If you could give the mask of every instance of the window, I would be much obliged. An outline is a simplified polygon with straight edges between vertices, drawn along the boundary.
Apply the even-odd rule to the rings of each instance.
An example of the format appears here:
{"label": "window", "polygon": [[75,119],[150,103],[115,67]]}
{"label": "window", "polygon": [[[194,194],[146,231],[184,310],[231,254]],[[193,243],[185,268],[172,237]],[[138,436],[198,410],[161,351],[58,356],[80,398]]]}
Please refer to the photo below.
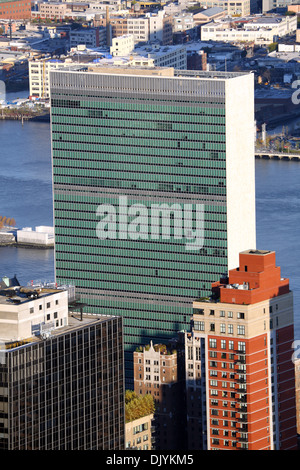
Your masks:
{"label": "window", "polygon": [[34,313],[34,307],[31,307],[30,310],[30,314]]}
{"label": "window", "polygon": [[226,325],[223,323],[221,323],[220,326],[220,333],[226,333]]}
{"label": "window", "polygon": [[240,319],[244,319],[245,317],[243,312],[238,312],[237,314],[237,318]]}
{"label": "window", "polygon": [[217,346],[217,340],[215,339],[210,338],[209,341],[209,346],[212,348],[216,348]]}
{"label": "window", "polygon": [[243,325],[238,325],[237,328],[237,333],[240,335],[245,335],[245,326]]}
{"label": "window", "polygon": [[50,308],[51,304],[49,301],[46,306],[48,307],[46,308]]}
{"label": "window", "polygon": [[221,349],[226,349],[226,340],[221,340]]}

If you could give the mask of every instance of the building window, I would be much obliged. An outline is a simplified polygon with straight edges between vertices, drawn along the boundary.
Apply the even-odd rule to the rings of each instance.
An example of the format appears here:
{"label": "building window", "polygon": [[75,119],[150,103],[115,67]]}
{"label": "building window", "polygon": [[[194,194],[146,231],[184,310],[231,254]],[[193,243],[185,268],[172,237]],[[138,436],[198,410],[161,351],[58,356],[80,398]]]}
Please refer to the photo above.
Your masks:
{"label": "building window", "polygon": [[210,338],[209,341],[209,346],[212,348],[216,348],[217,346],[217,340],[215,339]]}

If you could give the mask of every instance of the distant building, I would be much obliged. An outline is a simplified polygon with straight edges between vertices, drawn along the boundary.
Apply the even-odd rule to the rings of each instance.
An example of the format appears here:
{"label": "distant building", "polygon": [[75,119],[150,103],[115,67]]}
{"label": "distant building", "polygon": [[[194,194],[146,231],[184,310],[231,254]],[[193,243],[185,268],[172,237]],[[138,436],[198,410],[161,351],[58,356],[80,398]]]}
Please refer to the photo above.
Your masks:
{"label": "distant building", "polygon": [[69,33],[69,39],[70,49],[79,45],[84,45],[89,48],[96,48],[100,46],[106,46],[106,28],[102,27],[97,27],[93,28],[83,28],[71,30]]}
{"label": "distant building", "polygon": [[[156,42],[162,45],[171,45],[172,43],[173,21],[171,16],[161,10],[156,13],[150,13],[130,15],[116,12],[112,12],[109,17],[109,22],[111,29],[112,38],[127,35],[133,35],[135,44],[138,44],[150,42]],[[95,26],[107,26],[108,21],[105,14],[95,16],[94,23]]]}
{"label": "distant building", "polygon": [[46,226],[37,226],[33,231],[31,227],[24,228],[21,230],[17,230],[16,235],[17,233],[17,240],[18,244],[44,246],[54,246],[54,228]]}
{"label": "distant building", "polygon": [[246,16],[250,14],[255,11],[255,6],[253,5],[251,0],[234,0],[230,1],[224,0],[201,0],[201,7],[204,7],[208,9],[219,8],[223,9],[226,15],[241,16]]}
{"label": "distant building", "polygon": [[74,288],[70,287],[57,288],[49,286],[20,286],[16,279],[3,278],[0,284],[0,414],[0,450],[123,450],[125,446],[124,395],[122,320],[118,317],[108,317],[90,316],[83,313],[83,306],[76,298]]}
{"label": "distant building", "polygon": [[[274,10],[278,8],[289,8],[291,4],[295,3],[292,1],[294,0],[262,0],[262,12],[265,13],[269,11]],[[288,10],[291,11],[296,11],[294,10]]]}
{"label": "distant building", "polygon": [[27,0],[23,0],[11,1],[1,0],[0,7],[0,19],[26,19],[31,18],[31,1]]}
{"label": "distant building", "polygon": [[214,8],[209,8],[202,11],[193,15],[193,19],[194,21],[197,25],[201,25],[209,22],[223,17],[227,14],[225,10],[223,8],[219,7],[212,7]]}
{"label": "distant building", "polygon": [[281,37],[296,32],[297,26],[297,16],[285,16],[275,15],[271,16],[254,17],[245,22],[241,22],[232,19],[205,24],[201,29],[201,41],[210,41],[242,42],[253,42],[261,46],[269,44],[276,41]]}

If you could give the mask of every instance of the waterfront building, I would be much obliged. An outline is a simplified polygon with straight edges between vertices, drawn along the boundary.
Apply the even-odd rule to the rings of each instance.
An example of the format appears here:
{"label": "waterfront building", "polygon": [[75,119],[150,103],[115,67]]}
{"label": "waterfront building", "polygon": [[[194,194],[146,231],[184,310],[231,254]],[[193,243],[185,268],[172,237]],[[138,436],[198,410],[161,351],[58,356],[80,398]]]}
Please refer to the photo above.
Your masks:
{"label": "waterfront building", "polygon": [[[295,368],[292,360],[294,335],[293,297],[289,287],[289,279],[282,278],[280,267],[276,266],[275,253],[271,251],[255,250],[248,250],[240,253],[239,267],[229,271],[229,277],[212,284],[212,297],[193,303],[194,312],[192,333],[186,332],[186,378],[189,449],[204,448],[211,450],[297,450],[296,406],[295,397]],[[191,396],[197,397],[200,413],[198,417],[202,434],[195,434],[189,427],[197,418],[195,411],[191,406]]]}
{"label": "waterfront building", "polygon": [[87,72],[51,71],[51,111],[56,277],[58,283],[73,283],[88,306],[86,311],[101,314],[116,313],[124,318],[125,367],[127,380],[133,385],[133,352],[137,345],[162,342],[174,336],[174,332],[189,327],[193,299],[209,294],[211,283],[238,264],[238,253],[250,246],[255,246],[254,119],[254,97],[253,74],[174,70],[170,68],[139,69],[116,67],[105,68],[94,65]]}
{"label": "waterfront building", "polygon": [[70,287],[60,288],[41,286],[22,287],[15,281],[4,278],[0,285],[0,424],[1,428],[0,443],[0,450],[119,450],[125,448],[124,393],[124,372],[122,330],[122,319],[116,316],[104,317],[87,315],[82,311],[83,307],[76,299],[74,288]]}
{"label": "waterfront building", "polygon": [[99,66],[107,67],[108,65],[140,67],[172,67],[185,70],[187,67],[187,52],[185,46],[181,45],[169,46],[152,45],[138,47],[134,48],[133,39],[132,35],[127,35],[112,39],[112,46],[109,48],[104,48],[96,52],[85,46],[79,46],[72,48],[70,52],[66,57],[58,59],[46,58],[39,59],[33,58],[28,61],[29,69],[29,82],[30,96],[46,99],[50,99],[50,71],[54,69],[62,69],[85,70],[89,62],[90,66],[96,60]]}
{"label": "waterfront building", "polygon": [[283,16],[279,15],[267,16],[268,15],[249,18],[246,22],[242,19],[240,20],[231,18],[231,19],[226,18],[206,24],[201,27],[201,41],[216,41],[239,42],[243,41],[248,42],[253,42],[258,45],[265,46],[287,35],[295,33],[297,29],[297,16]]}

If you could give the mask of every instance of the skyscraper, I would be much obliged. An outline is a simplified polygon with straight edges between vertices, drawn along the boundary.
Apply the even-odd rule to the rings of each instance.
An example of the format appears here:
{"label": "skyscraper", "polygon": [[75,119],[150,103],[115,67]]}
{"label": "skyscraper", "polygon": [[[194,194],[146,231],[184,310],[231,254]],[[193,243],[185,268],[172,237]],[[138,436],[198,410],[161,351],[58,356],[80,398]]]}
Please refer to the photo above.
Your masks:
{"label": "skyscraper", "polygon": [[[294,334],[293,295],[289,288],[289,279],[282,278],[280,267],[276,267],[275,252],[260,250],[248,250],[240,254],[239,268],[229,271],[228,278],[212,285],[212,296],[204,302],[194,302],[193,326],[192,333],[186,333],[187,408],[188,420],[188,437],[190,449],[226,450],[297,450],[296,406],[295,395],[295,369],[292,361]],[[191,428],[200,429],[198,433]]]}
{"label": "skyscraper", "polygon": [[196,72],[168,69],[107,68],[93,66],[85,72],[51,71],[51,108],[56,280],[74,284],[88,306],[88,312],[105,314],[116,313],[124,318],[124,333],[126,378],[133,383],[132,354],[135,346],[168,339],[176,332],[189,326],[193,300],[209,294],[211,283],[238,263],[238,252],[255,245],[254,131],[254,96],[253,75],[246,73]]}
{"label": "skyscraper", "polygon": [[[16,284],[10,287],[0,282],[0,344],[0,450],[120,450],[125,448],[124,389],[124,371],[122,333],[122,319],[116,316],[106,317],[87,315],[76,312],[73,301],[66,289],[43,287],[25,288]],[[68,315],[70,307],[73,315]]]}

